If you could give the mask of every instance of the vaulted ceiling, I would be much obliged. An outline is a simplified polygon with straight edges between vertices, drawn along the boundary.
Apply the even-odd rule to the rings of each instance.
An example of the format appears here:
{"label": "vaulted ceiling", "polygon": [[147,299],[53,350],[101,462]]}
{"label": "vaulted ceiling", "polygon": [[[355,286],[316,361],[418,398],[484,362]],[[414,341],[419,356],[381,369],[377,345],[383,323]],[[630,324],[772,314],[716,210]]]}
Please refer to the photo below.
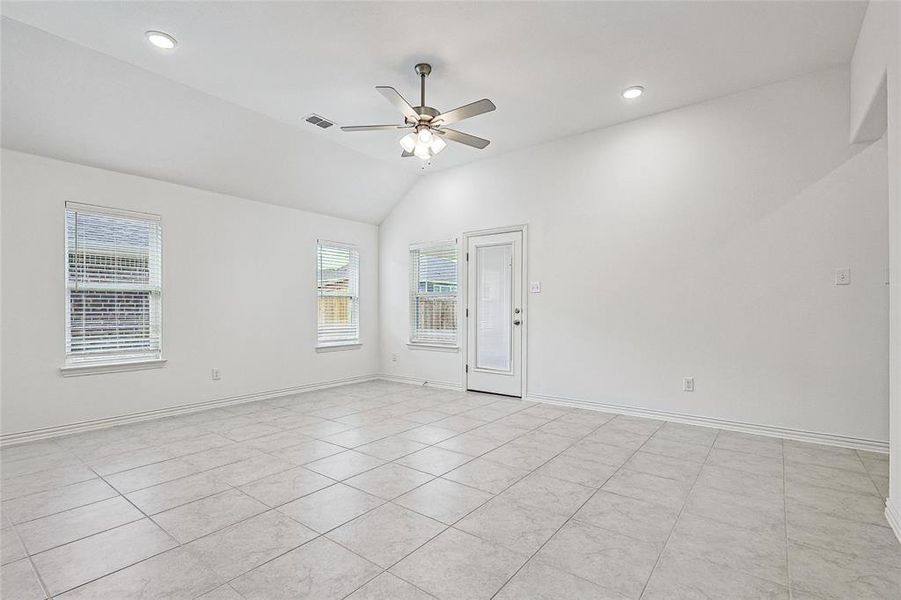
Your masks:
{"label": "vaulted ceiling", "polygon": [[[291,2],[4,2],[2,40],[2,143],[5,147],[363,221],[379,222],[420,174],[449,167],[848,62],[865,9],[863,2],[509,2],[505,3]],[[453,144],[424,169],[417,159],[401,159],[396,132],[344,133],[334,127],[323,131],[301,120],[314,112],[344,125],[401,122],[398,113],[375,92],[374,85],[391,85],[413,101],[419,92],[413,64],[427,60],[435,68],[428,84],[429,104],[444,110],[488,96],[499,109],[458,125],[461,130],[489,138],[493,143],[484,151]],[[174,52],[161,52],[146,43],[145,30],[167,31],[180,41]],[[624,101],[620,90],[638,83],[648,90],[639,100]]]}

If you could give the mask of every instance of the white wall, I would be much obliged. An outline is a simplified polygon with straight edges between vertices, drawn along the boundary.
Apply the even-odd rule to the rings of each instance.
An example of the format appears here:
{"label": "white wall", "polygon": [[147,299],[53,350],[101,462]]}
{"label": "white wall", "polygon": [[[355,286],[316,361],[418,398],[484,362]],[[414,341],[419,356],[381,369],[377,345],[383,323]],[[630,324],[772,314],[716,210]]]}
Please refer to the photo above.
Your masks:
{"label": "white wall", "polygon": [[[880,134],[884,131],[888,149],[888,174],[890,260],[891,274],[890,310],[890,481],[887,514],[901,540],[901,4],[894,2],[871,2],[868,6],[851,63],[851,136],[864,139],[876,125]],[[885,103],[872,101],[884,93]]]}
{"label": "white wall", "polygon": [[[378,369],[377,226],[279,207],[153,180],[3,150],[2,157],[2,430],[5,434],[228,397],[376,373]],[[163,229],[163,354],[169,363],[162,369],[63,378],[59,371],[64,359],[64,202],[69,200],[161,214]],[[316,327],[315,257],[317,237],[358,244],[361,256],[361,350],[315,353]],[[221,369],[222,379],[214,383],[209,375],[212,366]]]}
{"label": "white wall", "polygon": [[[848,70],[843,68],[806,76],[427,176],[420,180],[380,226],[382,371],[392,375],[457,383],[462,381],[461,355],[407,349],[407,244],[449,238],[470,230],[524,223],[529,224],[529,280],[542,282],[542,293],[528,296],[528,392],[885,441],[888,437],[888,296],[884,278],[887,259],[886,150],[884,142],[867,147],[848,145]],[[852,286],[833,286],[834,268],[852,268]],[[683,375],[696,378],[695,393],[680,392]]]}

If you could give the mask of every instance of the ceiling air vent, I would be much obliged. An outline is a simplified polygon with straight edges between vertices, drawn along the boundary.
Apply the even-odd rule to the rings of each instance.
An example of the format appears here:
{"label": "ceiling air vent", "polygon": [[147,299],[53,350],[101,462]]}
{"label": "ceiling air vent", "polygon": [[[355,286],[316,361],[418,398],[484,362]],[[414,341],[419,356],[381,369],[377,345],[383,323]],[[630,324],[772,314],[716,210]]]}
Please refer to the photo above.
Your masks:
{"label": "ceiling air vent", "polygon": [[325,129],[332,127],[335,123],[318,115],[314,114],[310,114],[309,116],[305,117],[305,121],[320,128]]}

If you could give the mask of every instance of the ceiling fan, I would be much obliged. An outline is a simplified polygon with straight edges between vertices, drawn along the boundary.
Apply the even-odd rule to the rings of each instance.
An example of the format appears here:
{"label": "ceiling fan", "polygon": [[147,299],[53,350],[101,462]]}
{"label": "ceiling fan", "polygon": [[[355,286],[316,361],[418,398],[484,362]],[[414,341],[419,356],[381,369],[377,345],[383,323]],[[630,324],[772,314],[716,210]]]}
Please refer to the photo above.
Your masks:
{"label": "ceiling fan", "polygon": [[413,129],[399,141],[403,149],[402,157],[415,156],[425,161],[441,152],[446,146],[445,139],[481,149],[489,145],[489,140],[448,128],[445,126],[497,109],[490,99],[484,99],[441,113],[436,109],[426,105],[425,92],[425,82],[431,71],[431,65],[421,62],[413,68],[421,80],[421,100],[419,106],[413,107],[391,86],[376,86],[377,90],[404,115],[404,125],[394,125],[345,126],[340,128],[346,132],[406,129]]}

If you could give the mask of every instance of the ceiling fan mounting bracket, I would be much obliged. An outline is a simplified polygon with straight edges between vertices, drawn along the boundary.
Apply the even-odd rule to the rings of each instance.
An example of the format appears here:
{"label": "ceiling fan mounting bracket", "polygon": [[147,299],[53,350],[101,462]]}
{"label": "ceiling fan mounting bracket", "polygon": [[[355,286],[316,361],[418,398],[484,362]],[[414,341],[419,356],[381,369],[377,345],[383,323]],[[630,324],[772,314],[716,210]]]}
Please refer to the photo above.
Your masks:
{"label": "ceiling fan mounting bracket", "polygon": [[430,64],[426,63],[420,63],[415,65],[414,69],[417,74],[421,76],[425,76],[426,77],[430,75],[432,68]]}

